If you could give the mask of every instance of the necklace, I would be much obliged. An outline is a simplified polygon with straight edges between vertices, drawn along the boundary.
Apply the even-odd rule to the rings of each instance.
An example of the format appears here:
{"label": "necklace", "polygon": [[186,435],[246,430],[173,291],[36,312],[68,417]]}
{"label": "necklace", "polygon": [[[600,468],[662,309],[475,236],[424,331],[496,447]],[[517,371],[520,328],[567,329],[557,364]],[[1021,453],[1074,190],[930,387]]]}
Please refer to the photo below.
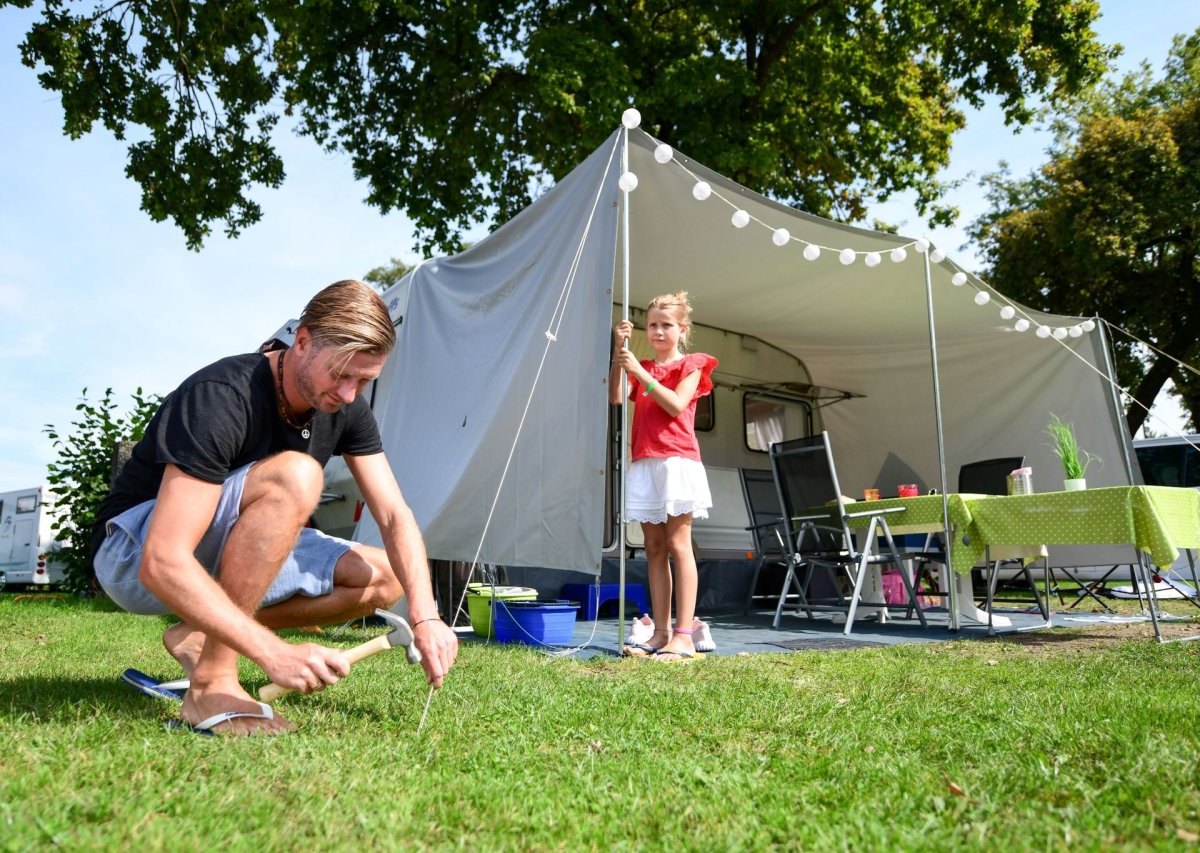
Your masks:
{"label": "necklace", "polygon": [[311,410],[307,421],[300,423],[293,418],[290,408],[285,398],[283,387],[284,383],[283,372],[284,356],[288,350],[282,349],[277,362],[278,368],[277,402],[279,414],[286,424],[294,429],[300,430],[302,438],[308,439],[311,433],[309,428],[313,419],[313,410]]}

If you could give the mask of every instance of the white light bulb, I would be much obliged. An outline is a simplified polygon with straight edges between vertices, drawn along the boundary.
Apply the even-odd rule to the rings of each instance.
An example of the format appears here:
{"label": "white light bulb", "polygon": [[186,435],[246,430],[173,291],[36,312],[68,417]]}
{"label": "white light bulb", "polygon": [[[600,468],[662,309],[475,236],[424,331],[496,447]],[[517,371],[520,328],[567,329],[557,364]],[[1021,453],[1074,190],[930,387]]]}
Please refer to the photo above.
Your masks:
{"label": "white light bulb", "polygon": [[890,257],[893,262],[900,263],[907,259],[907,251],[902,247],[894,248],[890,253]]}
{"label": "white light bulb", "polygon": [[775,245],[781,247],[786,245],[790,241],[791,237],[790,232],[785,228],[778,228],[773,233],[772,240]]}
{"label": "white light bulb", "polygon": [[990,300],[990,294],[986,291],[981,290],[976,293],[974,297],[974,300],[976,304],[981,306],[987,304]]}
{"label": "white light bulb", "polygon": [[1081,325],[1076,325],[1069,328],[1068,332],[1070,337],[1074,338],[1078,338],[1082,336],[1083,332]]}
{"label": "white light bulb", "polygon": [[916,252],[923,253],[929,248],[929,242],[926,238],[921,238],[916,240],[913,247]]}
{"label": "white light bulb", "polygon": [[867,267],[873,268],[878,266],[881,262],[881,257],[879,253],[872,252],[865,255],[864,262]]}
{"label": "white light bulb", "polygon": [[671,161],[673,157],[673,150],[671,146],[665,143],[661,143],[654,149],[654,159],[660,164],[665,164]]}
{"label": "white light bulb", "polygon": [[930,261],[935,264],[940,263],[945,259],[945,253],[941,248],[936,248],[930,253],[929,257]]}
{"label": "white light bulb", "polygon": [[710,186],[707,182],[699,181],[693,186],[692,193],[693,197],[699,201],[703,201],[710,197],[712,191]]}
{"label": "white light bulb", "polygon": [[1047,338],[1051,336],[1052,332],[1048,326],[1043,325],[1039,325],[1035,333],[1038,338]]}
{"label": "white light bulb", "polygon": [[959,271],[952,276],[951,283],[955,286],[962,286],[967,282],[967,277],[964,272]]}
{"label": "white light bulb", "polygon": [[636,108],[628,108],[622,115],[621,121],[624,127],[628,129],[635,129],[640,125],[641,119],[641,114]]}
{"label": "white light bulb", "polygon": [[853,264],[856,258],[856,254],[853,249],[845,248],[839,254],[839,261],[844,265],[848,265]]}
{"label": "white light bulb", "polygon": [[638,179],[635,173],[631,172],[626,172],[621,175],[618,182],[620,189],[627,193],[632,192],[638,185]]}
{"label": "white light bulb", "polygon": [[1096,324],[1094,320],[1088,319],[1082,323],[1083,330],[1086,332],[1091,332],[1095,330]]}
{"label": "white light bulb", "polygon": [[819,257],[821,252],[820,248],[814,244],[808,244],[805,248],[803,253],[805,260],[814,261]]}
{"label": "white light bulb", "polygon": [[734,227],[739,228],[744,228],[750,222],[750,216],[746,210],[738,209],[732,214],[731,221]]}
{"label": "white light bulb", "polygon": [[1014,329],[1019,332],[1025,332],[1030,326],[1030,321],[1025,318],[1019,318],[1014,325]]}
{"label": "white light bulb", "polygon": [[1054,328],[1052,333],[1054,338],[1057,340],[1063,340],[1068,337],[1068,333],[1067,328],[1061,327]]}
{"label": "white light bulb", "polygon": [[1000,310],[1000,315],[1003,320],[1011,320],[1015,315],[1015,309],[1010,305],[1006,305]]}

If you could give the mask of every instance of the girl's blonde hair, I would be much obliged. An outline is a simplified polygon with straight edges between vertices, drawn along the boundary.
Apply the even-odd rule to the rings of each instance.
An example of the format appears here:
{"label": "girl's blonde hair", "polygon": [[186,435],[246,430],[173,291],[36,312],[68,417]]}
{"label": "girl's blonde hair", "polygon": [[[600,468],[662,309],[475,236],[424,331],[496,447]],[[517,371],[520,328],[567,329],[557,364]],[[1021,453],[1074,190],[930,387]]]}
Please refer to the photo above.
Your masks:
{"label": "girl's blonde hair", "polygon": [[676,313],[676,320],[680,326],[679,351],[685,352],[688,345],[691,326],[691,318],[692,308],[685,290],[672,293],[660,295],[651,299],[647,307],[647,313],[652,309],[667,311],[674,309]]}

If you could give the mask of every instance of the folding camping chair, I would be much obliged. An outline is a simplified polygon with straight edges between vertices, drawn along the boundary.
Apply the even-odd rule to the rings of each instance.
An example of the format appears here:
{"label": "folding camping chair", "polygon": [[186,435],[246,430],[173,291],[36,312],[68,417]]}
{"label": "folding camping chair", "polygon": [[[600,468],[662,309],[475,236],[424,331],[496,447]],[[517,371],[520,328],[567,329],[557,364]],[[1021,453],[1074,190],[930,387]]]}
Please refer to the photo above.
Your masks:
{"label": "folding camping chair", "polygon": [[747,530],[751,533],[755,558],[744,612],[748,613],[753,606],[762,570],[766,566],[776,566],[783,570],[788,567],[789,556],[784,540],[786,530],[772,471],[765,469],[738,468],[739,477],[748,517],[751,523]]}
{"label": "folding camping chair", "polygon": [[[792,529],[784,539],[789,559],[787,572],[777,605],[773,626],[779,627],[787,599],[794,592],[798,602],[795,616],[804,611],[811,619],[813,610],[847,611],[845,634],[851,633],[858,607],[880,608],[882,613],[893,606],[915,612],[922,627],[928,626],[907,570],[899,572],[907,592],[908,604],[890,605],[885,602],[862,602],[862,588],[869,567],[890,563],[902,567],[903,561],[923,557],[933,559],[933,554],[898,552],[886,516],[904,513],[904,507],[854,511],[847,508],[839,486],[827,431],[818,435],[774,444],[770,447],[770,457],[781,508]],[[812,568],[822,568],[831,573],[839,570],[853,587],[848,601],[839,593],[834,600],[814,600],[807,594]],[[849,528],[851,519],[870,519],[859,550]],[[882,552],[878,540],[879,536],[883,539]],[[808,569],[801,580],[801,569]]]}
{"label": "folding camping chair", "polygon": [[[988,459],[965,464],[959,468],[958,493],[965,494],[1003,495],[1007,493],[1007,475],[1024,465],[1024,456]],[[1020,560],[991,561],[990,550],[985,552],[985,571],[986,592],[983,604],[986,611],[991,614],[994,603],[994,598],[1002,564],[1015,566],[1024,577],[1034,596],[1032,602],[1036,603],[1044,618],[1049,620],[1049,597],[1051,590],[1047,584],[1045,599],[1039,595],[1030,567]],[[1022,602],[1030,599],[1015,599]],[[1047,580],[1050,575],[1047,568]]]}

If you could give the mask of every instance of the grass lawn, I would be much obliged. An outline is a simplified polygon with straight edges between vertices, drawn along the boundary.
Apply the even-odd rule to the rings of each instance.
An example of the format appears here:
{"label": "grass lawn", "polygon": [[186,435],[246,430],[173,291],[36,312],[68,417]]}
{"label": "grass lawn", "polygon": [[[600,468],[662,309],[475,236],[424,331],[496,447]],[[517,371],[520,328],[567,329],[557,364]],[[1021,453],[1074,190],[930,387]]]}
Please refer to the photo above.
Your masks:
{"label": "grass lawn", "polygon": [[[553,659],[522,647],[466,643],[445,687],[434,696],[423,732],[416,731],[428,691],[421,673],[399,654],[379,655],[359,665],[345,682],[314,697],[285,697],[276,707],[302,727],[294,736],[251,739],[204,738],[164,728],[174,706],[141,696],[117,680],[129,665],[163,677],[176,675],[159,643],[164,620],[120,614],[105,603],[0,594],[0,849],[71,849],[272,850],[313,849],[836,849],[1165,849],[1190,847],[1200,834],[1200,644],[1154,644],[1145,625],[1116,634],[1093,626],[1005,638],[831,652],[790,652],[709,658],[684,667],[614,659]],[[256,688],[266,681],[258,668],[246,664],[242,680]],[[351,646],[369,633],[349,630],[336,643]]]}

